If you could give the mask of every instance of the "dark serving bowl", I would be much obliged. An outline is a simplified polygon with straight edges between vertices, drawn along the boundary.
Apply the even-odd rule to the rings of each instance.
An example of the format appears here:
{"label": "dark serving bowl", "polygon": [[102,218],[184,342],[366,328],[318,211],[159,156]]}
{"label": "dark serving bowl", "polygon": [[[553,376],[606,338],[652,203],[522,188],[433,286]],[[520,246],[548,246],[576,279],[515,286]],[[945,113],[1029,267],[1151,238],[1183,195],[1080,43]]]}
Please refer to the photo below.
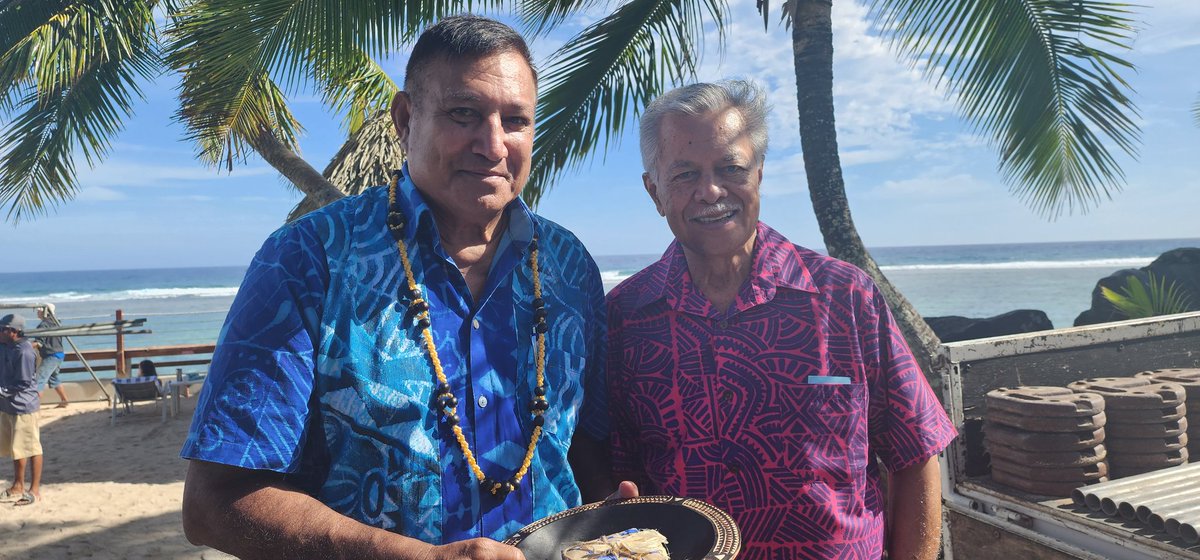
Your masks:
{"label": "dark serving bowl", "polygon": [[644,496],[635,498],[586,504],[537,521],[525,527],[504,541],[522,550],[528,560],[562,560],[561,551],[571,544],[596,538],[631,528],[659,530],[668,540],[667,547],[672,560],[729,560],[735,558],[741,546],[739,531],[731,517],[723,511],[707,503],[695,499],[666,496]]}

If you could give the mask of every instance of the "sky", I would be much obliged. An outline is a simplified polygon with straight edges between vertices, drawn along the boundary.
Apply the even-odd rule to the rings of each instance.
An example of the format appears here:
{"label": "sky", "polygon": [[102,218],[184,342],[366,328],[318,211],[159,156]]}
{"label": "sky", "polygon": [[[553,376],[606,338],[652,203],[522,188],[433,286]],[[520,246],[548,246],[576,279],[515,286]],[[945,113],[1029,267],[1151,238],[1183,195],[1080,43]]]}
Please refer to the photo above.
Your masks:
{"label": "sky", "polygon": [[[997,169],[997,150],[959,117],[952,99],[897,57],[869,26],[863,3],[834,1],[834,90],[837,130],[847,193],[857,227],[867,247],[1199,237],[1200,233],[1200,127],[1189,113],[1200,93],[1200,1],[1155,0],[1136,14],[1140,31],[1127,57],[1138,69],[1125,74],[1140,112],[1142,142],[1137,157],[1117,156],[1127,178],[1125,187],[1092,211],[1046,220],[1010,193]],[[47,215],[0,225],[0,243],[29,247],[7,258],[6,272],[245,265],[301,197],[270,166],[255,156],[228,173],[200,164],[182,126],[174,121],[177,80],[167,75],[143,85],[145,97],[104,161],[92,168],[78,159],[80,191],[75,199],[51,209]],[[752,0],[732,0],[724,52],[710,35],[697,79],[752,78],[765,88],[773,108],[769,122],[771,141],[764,172],[761,219],[797,243],[821,250],[822,242],[809,202],[796,123],[795,81],[789,33],[774,22],[766,32]],[[641,186],[636,126],[627,126],[625,134],[577,171],[563,176],[536,211],[575,232],[594,255],[659,254],[673,237]],[[312,93],[295,92],[290,104],[305,129],[300,152],[316,169],[323,169],[347,135],[338,116],[329,113]],[[536,62],[542,62],[574,33],[606,12],[599,9],[573,20],[564,30],[532,42]],[[383,64],[396,82],[402,82],[407,46]]]}

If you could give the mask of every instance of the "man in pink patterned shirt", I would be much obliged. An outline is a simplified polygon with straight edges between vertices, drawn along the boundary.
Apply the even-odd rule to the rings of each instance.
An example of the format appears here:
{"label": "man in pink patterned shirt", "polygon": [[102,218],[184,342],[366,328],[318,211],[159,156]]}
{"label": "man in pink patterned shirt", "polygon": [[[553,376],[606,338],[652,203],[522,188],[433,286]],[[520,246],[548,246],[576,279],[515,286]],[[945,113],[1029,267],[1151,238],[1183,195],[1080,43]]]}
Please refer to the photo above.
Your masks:
{"label": "man in pink patterned shirt", "polygon": [[[612,460],[615,479],[635,482],[642,494],[668,494],[703,499],[731,513],[742,531],[744,559],[823,558],[880,558],[886,548],[892,558],[936,558],[941,526],[939,454],[956,433],[912,356],[877,288],[860,269],[793,244],[759,220],[759,192],[767,143],[766,108],[761,91],[750,83],[731,81],[678,88],[651,103],[640,123],[645,188],[677,238],[659,260],[609,293],[609,381],[612,412]],[[890,495],[885,495],[880,465],[890,473]],[[628,495],[634,487],[623,482],[622,493]]]}

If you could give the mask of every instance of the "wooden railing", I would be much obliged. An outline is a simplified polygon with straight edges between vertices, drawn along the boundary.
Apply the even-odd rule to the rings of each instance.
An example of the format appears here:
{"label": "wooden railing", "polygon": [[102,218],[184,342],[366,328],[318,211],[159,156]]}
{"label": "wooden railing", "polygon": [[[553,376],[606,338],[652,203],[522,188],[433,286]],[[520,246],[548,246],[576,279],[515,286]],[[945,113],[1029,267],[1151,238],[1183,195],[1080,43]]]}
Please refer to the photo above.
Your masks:
{"label": "wooden railing", "polygon": [[[134,348],[91,350],[79,352],[95,372],[113,372],[113,377],[125,377],[124,372],[135,372],[137,363],[144,359],[153,359],[159,375],[167,375],[174,372],[175,368],[185,368],[195,370],[207,370],[215,344],[201,344],[197,345],[177,345]],[[87,368],[83,366],[79,354],[67,351],[61,373],[87,373]],[[79,365],[68,365],[72,363]]]}

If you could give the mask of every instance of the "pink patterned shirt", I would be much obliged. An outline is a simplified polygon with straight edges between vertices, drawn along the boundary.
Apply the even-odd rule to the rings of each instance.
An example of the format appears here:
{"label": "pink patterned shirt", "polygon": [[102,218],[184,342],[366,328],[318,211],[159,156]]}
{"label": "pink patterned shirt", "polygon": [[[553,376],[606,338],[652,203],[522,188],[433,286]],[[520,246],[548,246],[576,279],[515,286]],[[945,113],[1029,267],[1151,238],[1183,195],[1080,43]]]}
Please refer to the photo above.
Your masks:
{"label": "pink patterned shirt", "polygon": [[703,499],[731,513],[743,534],[743,559],[824,558],[880,558],[884,543],[884,497],[876,456],[892,471],[912,466],[938,453],[957,435],[917,365],[877,288],[860,269],[795,245],[760,221],[750,274],[728,314],[717,311],[692,282],[681,246],[676,240],[658,261],[609,292],[609,397],[613,413],[612,432],[614,475],[639,482],[643,494],[666,494]]}

